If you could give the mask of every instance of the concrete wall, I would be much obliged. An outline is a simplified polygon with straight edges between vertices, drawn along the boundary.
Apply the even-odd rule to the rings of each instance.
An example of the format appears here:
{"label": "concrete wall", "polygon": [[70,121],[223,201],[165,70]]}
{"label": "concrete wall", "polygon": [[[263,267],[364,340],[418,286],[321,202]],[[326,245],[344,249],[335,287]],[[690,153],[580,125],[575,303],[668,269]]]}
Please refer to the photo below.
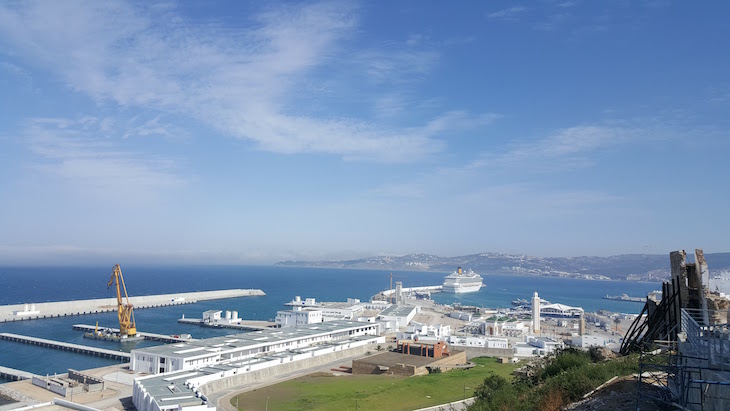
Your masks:
{"label": "concrete wall", "polygon": [[95,392],[104,390],[105,385],[104,380],[99,378],[84,374],[72,369],[68,369],[68,378],[80,382],[86,386],[86,391],[91,392]]}
{"label": "concrete wall", "polygon": [[437,367],[442,369],[444,371],[454,368],[457,366],[460,368],[467,363],[467,354],[463,351],[454,351],[447,357],[443,357],[439,360],[433,363],[429,364],[429,367],[433,368]]}
{"label": "concrete wall", "polygon": [[356,375],[369,374],[384,374],[406,376],[411,376],[423,374],[427,374],[428,372],[425,367],[418,367],[401,363],[389,366],[387,370],[381,371],[379,365],[376,363],[365,360],[358,361],[353,361],[352,373]]}
{"label": "concrete wall", "polygon": [[482,356],[491,357],[513,357],[514,353],[513,349],[495,348],[473,347],[469,347],[459,346],[457,350],[464,351],[466,354],[467,358],[473,358]]}
{"label": "concrete wall", "polygon": [[290,362],[267,368],[236,375],[207,383],[201,386],[199,390],[207,396],[219,391],[226,390],[249,384],[267,380],[283,374],[304,369],[326,364],[330,362],[362,355],[370,351],[375,351],[376,344],[369,344],[364,346],[338,351],[328,354],[299,361]]}
{"label": "concrete wall", "polygon": [[410,365],[406,363],[408,360],[407,353],[403,359],[404,363],[397,363],[394,365],[388,365],[388,370],[381,370],[380,365],[377,361],[377,356],[355,360],[352,365],[352,371],[354,375],[369,374],[388,374],[406,376],[424,375],[429,373],[428,368],[438,368],[444,371],[456,368],[460,368],[467,363],[466,352],[455,352],[451,355],[440,359],[423,366]]}

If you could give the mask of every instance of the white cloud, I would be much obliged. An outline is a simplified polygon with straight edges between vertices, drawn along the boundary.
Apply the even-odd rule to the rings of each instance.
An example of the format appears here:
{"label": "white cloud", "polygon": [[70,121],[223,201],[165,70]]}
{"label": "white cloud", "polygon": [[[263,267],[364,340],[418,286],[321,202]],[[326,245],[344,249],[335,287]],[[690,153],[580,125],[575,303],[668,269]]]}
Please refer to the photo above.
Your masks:
{"label": "white cloud", "polygon": [[36,170],[59,178],[66,183],[76,186],[79,190],[101,196],[113,194],[118,198],[128,196],[140,197],[153,196],[160,190],[180,187],[187,182],[175,173],[176,168],[173,159],[120,149],[103,129],[105,121],[90,117],[79,119],[36,119],[29,122],[22,135],[31,151],[36,155],[37,160],[31,167]]}
{"label": "white cloud", "polygon": [[[169,114],[190,116],[228,135],[254,142],[261,149],[284,153],[308,152],[341,155],[349,159],[400,161],[416,159],[443,150],[443,144],[415,128],[407,129],[377,125],[366,120],[343,117],[319,118],[298,114],[294,107],[307,97],[297,96],[297,86],[316,70],[338,61],[342,41],[352,34],[356,24],[353,7],[341,2],[270,8],[235,27],[187,22],[174,8],[146,7],[142,4],[131,5],[121,2],[91,2],[70,1],[10,4],[0,7],[0,32],[13,50],[61,76],[70,87],[102,103],[111,101],[121,106],[150,109]],[[390,82],[424,76],[438,59],[438,53],[410,48],[406,50],[372,50],[355,58],[374,82]],[[165,135],[169,130],[150,124],[136,132]]]}
{"label": "white cloud", "polygon": [[493,12],[487,15],[488,18],[496,19],[513,18],[518,14],[528,10],[524,7],[520,6],[515,6],[508,8],[504,9]]}
{"label": "white cloud", "polygon": [[365,72],[369,80],[377,84],[391,84],[406,83],[420,80],[432,69],[439,57],[438,52],[427,50],[418,50],[407,48],[388,50],[371,50],[360,53],[354,60],[357,65],[365,67]]}
{"label": "white cloud", "polygon": [[483,153],[476,159],[466,166],[458,169],[445,169],[443,173],[457,173],[484,168],[503,169],[518,169],[524,172],[536,171],[543,172],[555,171],[585,167],[593,163],[593,156],[595,151],[652,135],[650,128],[612,125],[579,125],[556,130],[539,139],[509,147],[501,152],[495,151]]}

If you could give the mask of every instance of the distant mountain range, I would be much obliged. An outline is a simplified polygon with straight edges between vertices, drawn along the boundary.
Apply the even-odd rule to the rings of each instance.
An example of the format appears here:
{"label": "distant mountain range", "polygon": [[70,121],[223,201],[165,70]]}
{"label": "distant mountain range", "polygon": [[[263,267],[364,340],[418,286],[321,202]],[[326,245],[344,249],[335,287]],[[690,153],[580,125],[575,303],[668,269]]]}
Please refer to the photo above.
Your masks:
{"label": "distant mountain range", "polygon": [[[540,257],[494,253],[483,253],[471,255],[454,257],[443,257],[427,254],[413,254],[402,256],[379,256],[350,260],[312,261],[285,261],[275,264],[282,266],[350,269],[369,269],[403,271],[427,271],[450,272],[460,266],[481,273],[511,274],[552,276],[576,278],[645,280],[660,281],[669,277],[670,271],[669,255],[645,254],[630,254],[605,257]],[[730,271],[730,253],[705,254],[711,273],[721,271]],[[693,256],[693,251],[688,251],[688,257]]]}

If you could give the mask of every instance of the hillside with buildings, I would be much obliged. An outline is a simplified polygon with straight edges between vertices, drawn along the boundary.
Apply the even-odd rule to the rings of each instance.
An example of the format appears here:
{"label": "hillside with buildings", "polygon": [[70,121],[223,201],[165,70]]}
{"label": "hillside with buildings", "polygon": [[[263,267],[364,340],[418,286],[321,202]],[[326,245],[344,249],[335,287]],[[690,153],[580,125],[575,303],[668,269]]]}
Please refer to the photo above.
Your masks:
{"label": "hillside with buildings", "polygon": [[[403,256],[378,256],[349,260],[305,261],[284,261],[276,264],[283,266],[352,269],[370,269],[408,271],[426,271],[449,272],[460,266],[482,272],[506,274],[537,275],[576,278],[621,279],[661,281],[669,277],[670,268],[665,254],[631,254],[602,257],[591,256],[571,257],[543,257],[484,252],[479,254],[451,257],[444,257],[428,254],[411,254]],[[730,253],[706,254],[707,261],[713,268],[713,272],[730,271]]]}

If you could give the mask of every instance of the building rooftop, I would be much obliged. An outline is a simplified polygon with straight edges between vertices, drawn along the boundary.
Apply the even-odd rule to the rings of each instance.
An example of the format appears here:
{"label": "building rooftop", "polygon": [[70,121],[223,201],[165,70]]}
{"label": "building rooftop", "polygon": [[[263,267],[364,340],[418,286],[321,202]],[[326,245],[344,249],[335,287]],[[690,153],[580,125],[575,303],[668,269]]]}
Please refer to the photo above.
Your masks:
{"label": "building rooftop", "polygon": [[142,348],[135,350],[147,353],[168,356],[175,356],[184,358],[203,357],[214,355],[224,352],[234,351],[244,348],[281,342],[322,334],[327,334],[337,330],[361,327],[373,324],[350,321],[333,321],[306,325],[298,327],[279,328],[235,334],[224,336]]}
{"label": "building rooftop", "polygon": [[416,306],[404,305],[394,305],[388,308],[387,308],[380,313],[380,316],[391,316],[400,317],[409,315],[412,311],[416,309]]}

